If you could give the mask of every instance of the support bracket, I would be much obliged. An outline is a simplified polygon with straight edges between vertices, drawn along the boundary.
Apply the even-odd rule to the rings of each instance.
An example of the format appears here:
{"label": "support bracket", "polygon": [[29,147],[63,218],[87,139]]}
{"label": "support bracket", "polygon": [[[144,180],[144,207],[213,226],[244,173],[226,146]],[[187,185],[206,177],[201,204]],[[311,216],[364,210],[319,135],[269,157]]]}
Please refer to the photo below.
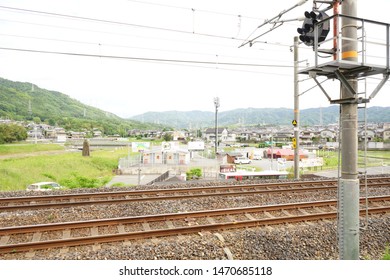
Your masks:
{"label": "support bracket", "polygon": [[332,101],[331,98],[327,93],[320,83],[318,81],[316,78],[316,76],[312,76],[313,79],[321,90],[325,95],[329,101],[330,102]]}
{"label": "support bracket", "polygon": [[370,100],[375,97],[380,90],[387,81],[388,81],[389,77],[389,73],[385,73],[384,75],[383,73],[383,78],[382,80],[377,86],[371,94],[369,98],[369,100]]}
{"label": "support bracket", "polygon": [[340,71],[341,70],[335,70],[335,72],[334,72],[337,77],[342,84],[347,90],[350,95],[350,97],[354,98],[356,96],[356,92],[351,86],[348,81],[345,77]]}

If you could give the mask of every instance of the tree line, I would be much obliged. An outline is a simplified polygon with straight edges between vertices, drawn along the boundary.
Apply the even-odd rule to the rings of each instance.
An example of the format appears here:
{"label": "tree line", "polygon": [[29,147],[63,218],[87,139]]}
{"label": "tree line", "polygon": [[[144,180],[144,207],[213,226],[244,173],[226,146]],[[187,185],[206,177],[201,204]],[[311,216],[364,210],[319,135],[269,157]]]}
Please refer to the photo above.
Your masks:
{"label": "tree line", "polygon": [[0,144],[9,143],[26,140],[27,138],[27,129],[22,126],[15,124],[0,124]]}

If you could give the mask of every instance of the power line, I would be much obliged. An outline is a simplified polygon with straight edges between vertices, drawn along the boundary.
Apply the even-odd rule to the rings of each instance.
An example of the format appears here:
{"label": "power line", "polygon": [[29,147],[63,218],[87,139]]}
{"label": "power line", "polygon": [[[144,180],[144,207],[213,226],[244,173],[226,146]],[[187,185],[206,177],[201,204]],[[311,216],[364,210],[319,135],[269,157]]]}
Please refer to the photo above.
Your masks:
{"label": "power line", "polygon": [[[254,60],[260,60],[260,58],[238,56],[210,53],[192,52],[170,49],[152,48],[140,47],[125,45],[112,44],[106,43],[96,42],[92,42],[73,40],[69,40],[53,38],[42,37],[34,36],[19,35],[11,34],[6,34],[0,33],[0,36],[13,37],[18,38],[38,40],[58,42],[65,43],[82,44],[103,47],[111,47],[122,48],[135,49],[152,51],[165,52],[177,53],[186,54],[197,55],[210,56],[214,56],[230,58]],[[286,62],[288,61],[282,60],[261,59],[262,61],[266,60],[267,61],[273,61]]]}
{"label": "power line", "polygon": [[142,28],[151,29],[169,32],[173,32],[185,34],[190,34],[208,37],[212,37],[221,39],[225,39],[241,41],[244,40],[239,38],[228,36],[216,35],[214,34],[202,33],[191,31],[182,30],[169,28],[154,26],[144,25],[124,22],[109,20],[100,19],[88,17],[79,16],[63,14],[50,12],[41,11],[26,9],[11,7],[4,6],[0,6],[1,9],[3,9],[21,12],[28,13],[38,14],[48,16],[52,16],[72,19],[76,20],[89,21],[107,24],[110,24],[126,26],[138,28]]}
{"label": "power line", "polygon": [[186,7],[173,5],[164,4],[146,1],[134,0],[127,0],[128,2],[132,2],[144,4],[159,6],[164,7],[179,9],[191,11],[196,11],[200,12],[209,13],[227,16],[238,17],[251,19],[256,20],[263,20],[262,18],[247,16],[239,14],[235,14],[219,12],[215,11],[200,9]]}
{"label": "power line", "polygon": [[[79,28],[71,27],[60,26],[51,24],[43,24],[32,22],[21,21],[6,19],[0,19],[2,21],[11,22],[15,22],[21,24],[41,26],[66,29],[84,31],[99,33],[114,35],[113,34],[124,36],[130,36],[142,38],[164,40],[189,43],[186,41],[174,39],[160,38],[148,36],[132,35],[130,34],[120,33],[113,31],[107,32],[100,30],[95,30]],[[179,32],[192,35],[197,35],[210,37],[214,37],[220,39],[225,39],[236,40],[240,41],[243,39],[236,37],[222,36],[218,35],[187,31],[183,30],[169,29],[164,29],[162,30],[170,31]],[[291,47],[287,44],[283,44],[279,42],[265,41],[255,41],[258,43],[267,45],[271,45],[283,47]],[[158,27],[149,26],[117,22],[118,24],[129,25],[133,27],[158,28]],[[11,8],[0,6],[0,10],[2,8],[10,9],[12,10],[17,8]],[[116,22],[103,21],[103,23],[109,23],[113,24]],[[215,45],[217,44],[203,43],[209,45]],[[97,19],[93,19],[97,21],[102,21]],[[70,17],[74,19],[73,16],[68,16]],[[36,11],[34,11],[40,13],[42,12]]]}
{"label": "power line", "polygon": [[28,49],[10,48],[0,47],[0,50],[13,51],[25,52],[47,54],[62,55],[84,57],[113,59],[130,60],[164,62],[192,64],[202,64],[215,65],[236,66],[259,67],[289,68],[292,68],[292,65],[261,64],[238,63],[230,62],[223,62],[191,60],[168,59],[160,58],[135,57],[124,56],[102,55],[96,54],[78,53],[66,52],[52,51],[38,50]]}

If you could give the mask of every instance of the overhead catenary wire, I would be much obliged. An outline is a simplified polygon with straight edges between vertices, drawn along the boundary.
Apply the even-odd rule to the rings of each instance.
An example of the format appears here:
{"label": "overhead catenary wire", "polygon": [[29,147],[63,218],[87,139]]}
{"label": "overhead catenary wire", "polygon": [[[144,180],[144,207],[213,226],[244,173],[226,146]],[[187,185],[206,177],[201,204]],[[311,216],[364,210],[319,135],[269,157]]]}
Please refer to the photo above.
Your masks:
{"label": "overhead catenary wire", "polygon": [[129,2],[139,3],[143,4],[159,6],[163,7],[179,9],[192,11],[190,10],[195,10],[199,12],[208,13],[219,15],[230,16],[235,17],[239,17],[256,20],[263,20],[262,18],[249,16],[240,14],[236,14],[221,12],[209,10],[195,8],[193,7],[188,7],[173,5],[159,3],[147,1],[133,0],[126,0]]}
{"label": "overhead catenary wire", "polygon": [[0,6],[0,9],[4,9],[13,11],[29,13],[65,18],[76,20],[87,21],[107,24],[111,24],[132,27],[140,28],[151,29],[162,31],[180,33],[187,34],[191,34],[208,37],[212,37],[222,39],[235,40],[242,41],[242,39],[231,36],[227,36],[212,34],[198,32],[185,30],[176,29],[164,27],[155,26],[147,25],[118,21],[102,19],[95,18],[89,17],[79,16],[50,12],[18,8],[14,7]]}
{"label": "overhead catenary wire", "polygon": [[[115,59],[128,60],[152,61],[165,62],[184,63],[195,64],[210,64],[215,65],[215,61],[186,60],[174,59],[157,58],[147,57],[134,57],[126,56],[104,55],[96,54],[80,53],[68,52],[54,51],[40,50],[28,49],[12,48],[0,47],[0,50],[13,51],[25,52],[47,54],[61,55],[72,56],[84,57],[99,58]],[[256,67],[263,67],[286,68],[291,68],[294,66],[290,65],[264,64],[239,63],[231,62],[218,62],[219,65],[237,66]]]}
{"label": "overhead catenary wire", "polygon": [[[265,21],[256,28],[242,43],[239,47],[239,48],[244,46],[248,44],[252,44],[255,40],[268,33],[283,25],[283,22],[279,21],[278,20],[285,14],[297,7],[300,6],[308,1],[309,0],[300,0],[299,2],[290,8],[284,10],[274,17],[270,19]],[[250,40],[248,39],[254,35],[254,33],[262,27],[266,25],[267,24],[273,24],[273,26],[267,31],[266,31]]]}
{"label": "overhead catenary wire", "polygon": [[[7,34],[0,33],[0,36],[11,37],[26,39],[40,40],[58,42],[63,43],[84,44],[93,46],[123,48],[136,49],[153,51],[164,52],[169,52],[177,54],[178,53],[195,55],[210,56],[215,56],[215,53],[193,52],[185,51],[174,49],[166,49],[158,48],[142,47],[119,44],[114,44],[98,42],[83,41],[77,40],[69,40],[53,38],[42,37],[34,36]],[[269,61],[288,62],[285,60],[274,60],[270,59],[258,58],[239,56],[235,56],[222,54],[218,54],[219,57],[233,58],[237,59],[258,60],[265,61]]]}

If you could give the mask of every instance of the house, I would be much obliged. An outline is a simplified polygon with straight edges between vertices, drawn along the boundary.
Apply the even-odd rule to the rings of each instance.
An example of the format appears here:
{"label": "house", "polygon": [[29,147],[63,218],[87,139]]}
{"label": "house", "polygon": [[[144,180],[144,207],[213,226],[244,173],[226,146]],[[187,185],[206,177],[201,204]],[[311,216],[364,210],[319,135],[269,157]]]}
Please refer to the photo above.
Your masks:
{"label": "house", "polygon": [[190,163],[190,152],[186,149],[182,149],[177,145],[173,144],[176,142],[163,142],[162,147],[157,147],[151,150],[145,151],[142,154],[142,158],[141,160],[143,164],[162,164],[181,165],[185,165]]}
{"label": "house", "polygon": [[281,132],[276,132],[273,136],[273,141],[278,142],[290,142],[294,135],[291,131],[279,131]]}
{"label": "house", "polygon": [[311,145],[313,144],[313,140],[315,136],[315,133],[313,131],[309,130],[305,130],[300,133],[300,140],[302,144]]}
{"label": "house", "polygon": [[332,142],[336,141],[336,136],[337,136],[336,132],[329,129],[324,129],[320,131],[320,137],[323,142]]}
{"label": "house", "polygon": [[383,137],[382,137],[384,142],[389,142],[390,140],[390,128],[383,131]]}
{"label": "house", "polygon": [[373,141],[376,136],[376,134],[374,130],[368,130],[361,129],[358,133],[358,141],[360,142],[365,141],[366,138],[367,140],[368,141]]}
{"label": "house", "polygon": [[[215,142],[215,128],[209,128],[207,129],[206,129],[203,135],[204,138],[209,142]],[[228,130],[225,128],[218,128],[218,140],[219,142],[223,142],[227,140],[228,138]]]}

